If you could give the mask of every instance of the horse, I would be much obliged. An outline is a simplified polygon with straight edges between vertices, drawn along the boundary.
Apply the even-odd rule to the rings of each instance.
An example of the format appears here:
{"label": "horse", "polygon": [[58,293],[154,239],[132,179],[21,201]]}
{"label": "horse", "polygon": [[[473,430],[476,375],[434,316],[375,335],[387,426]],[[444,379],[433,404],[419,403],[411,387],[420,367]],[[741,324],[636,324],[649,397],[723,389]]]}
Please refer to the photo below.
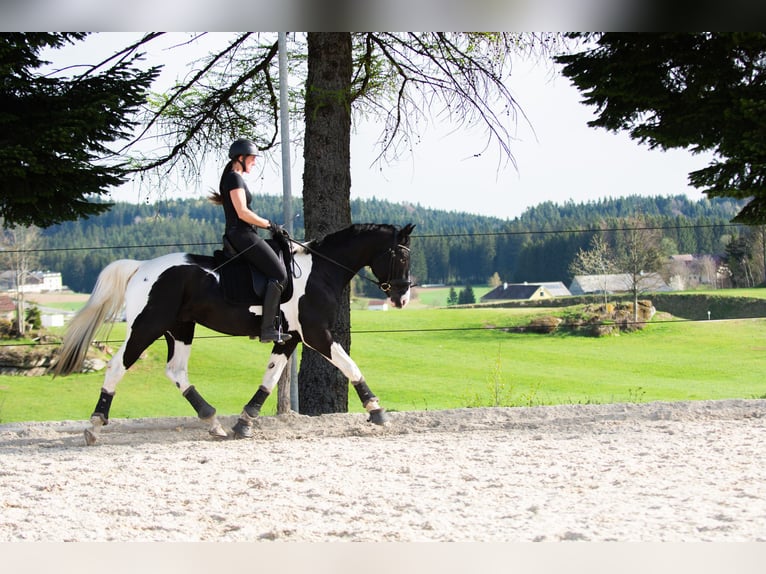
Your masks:
{"label": "horse", "polygon": [[[187,369],[196,323],[226,335],[257,337],[260,332],[262,305],[233,302],[225,296],[221,283],[222,266],[216,257],[183,253],[172,253],[149,260],[122,259],[112,262],[101,271],[88,301],[68,325],[53,368],[54,377],[80,370],[94,335],[104,322],[114,320],[124,308],[127,325],[125,341],[107,364],[102,388],[88,428],[84,431],[87,446],[97,443],[101,428],[108,423],[110,409],[118,383],[147,347],[162,336],[166,339],[168,352],[165,374],[175,384],[214,438],[227,438],[228,434],[217,419],[216,411],[190,382]],[[300,342],[318,352],[340,370],[353,385],[372,423],[382,425],[389,421],[386,412],[368,386],[358,366],[331,334],[342,292],[353,277],[368,266],[377,280],[364,276],[379,286],[396,308],[403,308],[410,301],[410,235],[415,225],[409,224],[402,228],[386,224],[355,224],[317,240],[301,243],[290,239],[292,289],[282,301],[279,320],[292,339],[274,343],[260,386],[244,408],[232,430],[234,438],[251,438],[253,423]]]}

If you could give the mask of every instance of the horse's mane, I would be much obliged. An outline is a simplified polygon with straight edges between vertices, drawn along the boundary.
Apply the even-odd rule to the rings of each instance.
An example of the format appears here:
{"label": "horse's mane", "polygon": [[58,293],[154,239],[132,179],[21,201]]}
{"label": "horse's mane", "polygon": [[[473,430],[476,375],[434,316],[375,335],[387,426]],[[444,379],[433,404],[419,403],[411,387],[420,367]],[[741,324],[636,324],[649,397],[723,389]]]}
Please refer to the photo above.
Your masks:
{"label": "horse's mane", "polygon": [[361,234],[381,230],[395,232],[396,226],[389,224],[365,223],[359,223],[329,234],[322,238],[305,242],[306,247],[313,249],[320,249],[324,246],[346,243],[352,241]]}

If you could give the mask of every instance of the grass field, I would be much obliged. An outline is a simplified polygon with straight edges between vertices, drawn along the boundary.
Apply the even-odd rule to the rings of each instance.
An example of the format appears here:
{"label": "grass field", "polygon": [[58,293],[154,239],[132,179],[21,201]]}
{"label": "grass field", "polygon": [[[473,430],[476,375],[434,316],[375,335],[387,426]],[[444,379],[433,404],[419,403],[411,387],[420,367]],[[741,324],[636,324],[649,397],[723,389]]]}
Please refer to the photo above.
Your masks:
{"label": "grass field", "polygon": [[[431,287],[433,288],[418,289],[414,290],[417,294],[412,303],[412,308],[443,307],[447,305],[447,300],[449,295],[450,287]],[[480,298],[493,289],[491,287],[477,286],[472,287],[476,301],[479,302]],[[464,287],[454,287],[456,293],[459,293]]]}
{"label": "grass field", "polygon": [[[409,309],[384,312],[353,310],[351,353],[383,405],[390,410],[428,410],[483,406],[530,406],[543,404],[633,402],[765,397],[766,385],[761,377],[766,369],[766,319],[697,322],[655,321],[640,332],[596,339],[563,334],[545,335],[508,333],[500,328],[524,323],[531,314],[545,313],[539,309]],[[199,327],[189,369],[192,383],[224,415],[237,413],[257,389],[268,358],[270,346],[244,338],[223,337]],[[43,420],[87,420],[97,400],[104,373],[70,375],[62,378],[0,376],[0,422]],[[194,415],[193,410],[164,375],[165,343],[157,341],[119,384],[111,415],[122,418]],[[124,324],[115,324],[108,338],[118,342],[124,334]],[[348,402],[351,412],[362,411],[353,390]],[[263,414],[275,412],[276,396],[268,400]]]}
{"label": "grass field", "polygon": [[720,296],[727,296],[741,298],[753,298],[766,299],[766,288],[760,287],[754,287],[752,288],[724,289],[699,289],[678,293],[693,294],[701,295],[702,294]]}

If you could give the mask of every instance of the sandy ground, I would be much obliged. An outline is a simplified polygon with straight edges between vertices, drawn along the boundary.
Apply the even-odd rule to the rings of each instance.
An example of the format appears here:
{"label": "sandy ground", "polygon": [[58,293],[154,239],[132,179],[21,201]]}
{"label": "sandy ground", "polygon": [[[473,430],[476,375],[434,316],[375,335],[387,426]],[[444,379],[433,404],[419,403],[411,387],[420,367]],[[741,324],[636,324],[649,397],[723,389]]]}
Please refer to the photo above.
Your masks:
{"label": "sandy ground", "polygon": [[[384,428],[366,424],[364,415],[348,414],[307,417],[294,414],[262,418],[253,441],[213,440],[194,418],[114,420],[104,429],[98,446],[84,447],[82,422],[0,424],[0,541],[491,541],[766,541],[766,400],[708,402],[469,409],[434,412],[391,413],[391,424]],[[228,429],[234,419],[222,420]]]}

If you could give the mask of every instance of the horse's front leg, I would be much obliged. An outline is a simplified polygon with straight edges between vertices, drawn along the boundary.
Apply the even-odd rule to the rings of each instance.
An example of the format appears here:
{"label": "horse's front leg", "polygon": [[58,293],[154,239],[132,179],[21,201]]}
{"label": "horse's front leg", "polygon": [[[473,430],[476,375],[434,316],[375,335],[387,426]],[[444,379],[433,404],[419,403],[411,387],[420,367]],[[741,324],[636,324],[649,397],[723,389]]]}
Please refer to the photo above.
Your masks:
{"label": "horse's front leg", "polygon": [[232,429],[235,438],[251,438],[253,434],[253,421],[259,416],[261,408],[279,380],[293,353],[297,346],[298,340],[295,336],[291,341],[274,345],[266,371],[263,376],[262,382],[256,393],[246,405]]}
{"label": "horse's front leg", "polygon": [[374,395],[368,386],[359,368],[339,343],[333,342],[330,347],[330,351],[329,356],[323,354],[331,363],[341,370],[341,371],[351,382],[358,395],[363,406],[369,415],[368,421],[379,425],[383,425],[387,423],[389,419],[385,409],[380,406],[378,398]]}

